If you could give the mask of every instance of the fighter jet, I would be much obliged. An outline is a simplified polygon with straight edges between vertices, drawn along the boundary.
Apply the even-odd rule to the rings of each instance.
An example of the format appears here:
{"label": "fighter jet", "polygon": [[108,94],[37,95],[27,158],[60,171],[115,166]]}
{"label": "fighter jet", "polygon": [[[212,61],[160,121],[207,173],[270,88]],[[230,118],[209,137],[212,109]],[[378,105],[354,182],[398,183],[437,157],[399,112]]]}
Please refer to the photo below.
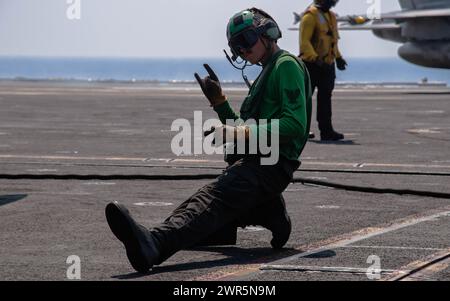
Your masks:
{"label": "fighter jet", "polygon": [[[450,0],[399,0],[402,10],[374,16],[338,16],[339,30],[371,30],[378,37],[387,40],[404,44],[398,50],[398,55],[405,60],[414,64],[427,67],[436,68],[450,69]],[[295,21],[294,25],[300,22],[302,14],[294,13]],[[290,28],[290,30],[299,30],[299,28]]]}

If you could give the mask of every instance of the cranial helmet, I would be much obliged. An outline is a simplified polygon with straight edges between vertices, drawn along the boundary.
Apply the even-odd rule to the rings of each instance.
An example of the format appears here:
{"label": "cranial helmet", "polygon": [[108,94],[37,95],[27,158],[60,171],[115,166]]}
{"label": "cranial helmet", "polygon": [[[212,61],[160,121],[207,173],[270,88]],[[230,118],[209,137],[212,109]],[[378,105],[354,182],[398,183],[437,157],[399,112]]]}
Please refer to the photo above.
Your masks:
{"label": "cranial helmet", "polygon": [[314,0],[315,5],[320,8],[325,10],[329,10],[330,8],[335,6],[339,1],[340,0]]}
{"label": "cranial helmet", "polygon": [[252,48],[256,43],[260,37],[264,37],[270,40],[276,41],[283,36],[278,25],[271,16],[262,10],[255,8],[251,8],[242,11],[234,15],[230,20],[227,26],[227,35],[228,43],[234,56],[239,56],[242,50]]}

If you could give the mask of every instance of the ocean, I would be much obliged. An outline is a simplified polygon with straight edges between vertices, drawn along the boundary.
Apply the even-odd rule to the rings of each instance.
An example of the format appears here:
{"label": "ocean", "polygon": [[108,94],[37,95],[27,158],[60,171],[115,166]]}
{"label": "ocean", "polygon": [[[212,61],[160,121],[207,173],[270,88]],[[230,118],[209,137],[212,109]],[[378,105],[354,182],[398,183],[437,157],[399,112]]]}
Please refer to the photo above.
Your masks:
{"label": "ocean", "polygon": [[[207,62],[215,70],[222,82],[242,82],[241,71],[234,69],[225,58],[191,58],[157,59],[153,58],[143,59],[107,58],[53,58],[31,57],[0,57],[0,79],[31,80],[69,80],[92,81],[124,81],[189,82],[195,81],[193,74],[197,72],[202,75],[206,73],[202,65]],[[344,72],[337,71],[337,82],[346,83],[376,83],[391,82],[402,83],[421,82],[424,78],[429,82],[443,82],[450,85],[450,70],[425,68],[407,63],[398,58],[348,58],[349,68]],[[250,80],[255,79],[261,69],[258,65],[246,68],[245,72]]]}

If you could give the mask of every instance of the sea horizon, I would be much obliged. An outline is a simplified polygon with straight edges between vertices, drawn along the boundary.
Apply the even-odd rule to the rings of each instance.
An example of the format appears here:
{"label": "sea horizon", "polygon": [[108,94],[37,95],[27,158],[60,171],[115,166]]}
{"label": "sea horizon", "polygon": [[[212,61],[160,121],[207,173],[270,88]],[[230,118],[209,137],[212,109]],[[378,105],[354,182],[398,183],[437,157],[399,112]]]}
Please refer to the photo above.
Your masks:
{"label": "sea horizon", "polygon": [[[241,72],[233,68],[225,57],[209,57],[205,58],[189,57],[184,58],[138,57],[71,57],[29,56],[5,56],[0,56],[0,80],[36,80],[89,81],[149,82],[181,82],[190,83],[194,82],[194,73],[207,74],[202,65],[207,62],[215,71],[223,83],[243,83]],[[337,71],[337,83],[419,83],[423,82],[434,83],[445,83],[450,86],[450,70],[420,67],[406,62],[397,57],[375,57],[367,58],[346,58],[349,64],[348,68],[345,72]],[[262,69],[258,66],[251,66],[244,70],[250,80],[254,80]]]}

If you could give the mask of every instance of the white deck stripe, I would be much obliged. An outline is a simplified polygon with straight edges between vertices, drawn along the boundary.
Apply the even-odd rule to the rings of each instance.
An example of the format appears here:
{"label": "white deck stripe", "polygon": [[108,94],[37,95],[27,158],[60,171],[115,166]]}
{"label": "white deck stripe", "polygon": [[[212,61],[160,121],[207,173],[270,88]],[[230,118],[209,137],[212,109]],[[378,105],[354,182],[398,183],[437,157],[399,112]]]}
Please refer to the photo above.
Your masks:
{"label": "white deck stripe", "polygon": [[[32,159],[55,160],[73,160],[80,161],[84,160],[89,161],[95,160],[112,161],[132,161],[178,163],[209,164],[207,163],[218,164],[224,164],[223,160],[194,159],[166,158],[154,158],[134,157],[90,156],[86,157],[72,156],[62,156],[40,155],[10,155],[4,154],[0,155],[0,159]],[[385,167],[408,168],[421,168],[444,169],[450,169],[450,165],[424,164],[385,163],[374,163],[340,162],[305,161],[303,161],[301,165],[329,166],[346,167],[350,168],[363,167]]]}
{"label": "white deck stripe", "polygon": [[[367,234],[358,234],[354,235],[349,238],[345,238],[310,250],[302,253],[280,259],[266,264],[267,265],[285,265],[295,260],[327,250],[339,248],[347,246],[351,244],[377,236],[422,223],[446,216],[450,214],[449,208],[447,206],[444,210],[430,215],[401,220],[386,227],[380,228],[372,228],[362,229],[353,233],[361,232]],[[251,277],[260,272],[259,270],[262,266],[261,265],[256,269],[251,268],[244,272],[229,273],[224,276],[220,276],[213,279],[206,277],[210,280],[232,281],[247,280]],[[302,245],[296,249],[303,250]],[[205,276],[199,278],[205,278]]]}

